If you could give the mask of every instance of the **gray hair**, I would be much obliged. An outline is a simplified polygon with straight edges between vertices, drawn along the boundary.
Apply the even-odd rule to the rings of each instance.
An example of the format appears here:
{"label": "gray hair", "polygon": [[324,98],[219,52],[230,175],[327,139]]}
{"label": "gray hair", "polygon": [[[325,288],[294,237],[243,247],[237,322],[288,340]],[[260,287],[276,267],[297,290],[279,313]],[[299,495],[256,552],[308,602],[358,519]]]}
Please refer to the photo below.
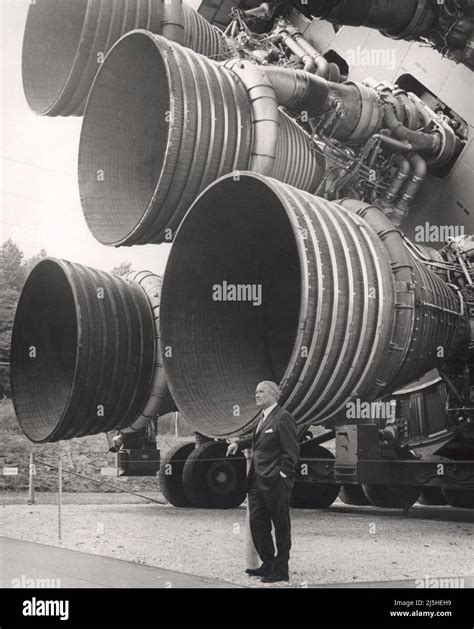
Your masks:
{"label": "gray hair", "polygon": [[277,399],[281,396],[281,391],[279,387],[275,382],[271,381],[261,381],[257,386],[261,385],[265,386],[270,393],[274,394],[275,398]]}

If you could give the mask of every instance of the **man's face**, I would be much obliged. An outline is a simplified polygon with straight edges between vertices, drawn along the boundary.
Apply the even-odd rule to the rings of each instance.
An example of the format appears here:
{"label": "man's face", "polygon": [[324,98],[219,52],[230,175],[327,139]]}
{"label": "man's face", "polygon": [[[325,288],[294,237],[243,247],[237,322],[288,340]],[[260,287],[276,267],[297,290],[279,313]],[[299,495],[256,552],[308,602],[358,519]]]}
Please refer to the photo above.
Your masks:
{"label": "man's face", "polygon": [[256,405],[258,408],[265,409],[274,404],[277,400],[275,396],[272,392],[268,390],[267,386],[259,384],[256,389],[255,395],[256,401]]}

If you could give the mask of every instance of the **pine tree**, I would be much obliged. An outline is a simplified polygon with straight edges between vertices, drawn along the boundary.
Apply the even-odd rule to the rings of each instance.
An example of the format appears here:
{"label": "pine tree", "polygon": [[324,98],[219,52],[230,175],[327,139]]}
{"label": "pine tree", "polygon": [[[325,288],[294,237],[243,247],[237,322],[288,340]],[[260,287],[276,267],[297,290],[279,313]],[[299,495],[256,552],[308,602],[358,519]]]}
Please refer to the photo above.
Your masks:
{"label": "pine tree", "polygon": [[26,278],[25,267],[23,263],[24,259],[23,253],[11,238],[3,243],[0,250],[0,280],[2,287],[8,288],[20,291]]}

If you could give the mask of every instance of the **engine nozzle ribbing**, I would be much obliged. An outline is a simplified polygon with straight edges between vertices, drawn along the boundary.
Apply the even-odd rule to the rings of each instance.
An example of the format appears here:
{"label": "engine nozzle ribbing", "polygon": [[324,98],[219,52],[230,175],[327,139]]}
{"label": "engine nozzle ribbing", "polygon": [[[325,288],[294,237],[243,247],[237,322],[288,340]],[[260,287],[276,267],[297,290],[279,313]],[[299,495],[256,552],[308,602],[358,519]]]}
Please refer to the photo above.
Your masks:
{"label": "engine nozzle ribbing", "polygon": [[466,314],[460,296],[441,279],[411,256],[400,233],[378,209],[355,200],[335,204],[269,178],[248,172],[222,178],[207,188],[193,204],[176,235],[164,278],[161,315],[161,337],[168,350],[165,360],[167,379],[177,405],[198,431],[211,436],[225,437],[242,433],[251,428],[255,414],[254,392],[257,382],[268,379],[281,383],[282,402],[300,424],[335,422],[345,412],[347,403],[357,398],[369,401],[378,399],[442,362],[438,348],[442,346],[445,359],[453,355],[468,338]]}
{"label": "engine nozzle ribbing", "polygon": [[312,150],[309,135],[292,119],[279,109],[271,83],[260,68],[243,60],[231,60],[222,65],[164,38],[143,30],[136,30],[121,38],[109,53],[94,82],[87,104],[81,134],[79,162],[79,185],[83,211],[90,230],[100,242],[117,246],[171,241],[185,213],[198,194],[215,179],[234,170],[255,170],[311,191],[315,190],[324,173],[324,160]]}
{"label": "engine nozzle ribbing", "polygon": [[50,442],[125,428],[137,423],[143,425],[158,415],[174,409],[164,376],[157,330],[159,298],[157,277],[150,273],[136,273],[127,280],[69,261],[47,258],[37,264],[29,275],[20,297],[14,321],[11,354],[11,376],[13,399],[17,418],[24,433],[32,442]]}
{"label": "engine nozzle ribbing", "polygon": [[224,56],[228,49],[225,39],[220,30],[210,24],[191,7],[178,0],[34,0],[30,5],[24,34],[22,68],[24,92],[30,106],[37,114],[53,116],[82,115],[87,96],[95,76],[108,51],[123,34],[138,28],[145,28],[192,48],[198,52],[217,58]]}

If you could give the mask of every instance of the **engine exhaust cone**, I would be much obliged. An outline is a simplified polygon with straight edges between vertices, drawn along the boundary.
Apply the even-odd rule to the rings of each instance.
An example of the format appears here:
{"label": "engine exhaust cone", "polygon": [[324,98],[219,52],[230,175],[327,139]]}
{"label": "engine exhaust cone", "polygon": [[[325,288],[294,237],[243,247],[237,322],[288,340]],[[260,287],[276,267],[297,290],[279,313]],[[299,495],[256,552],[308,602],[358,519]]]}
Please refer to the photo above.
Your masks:
{"label": "engine exhaust cone", "polygon": [[217,58],[225,54],[227,47],[221,31],[211,25],[191,7],[177,0],[34,0],[29,7],[23,42],[22,73],[25,96],[30,106],[37,114],[53,116],[82,115],[87,97],[94,78],[106,54],[117,40],[126,33],[137,28],[145,28],[155,33],[159,33],[199,52]]}
{"label": "engine exhaust cone", "polygon": [[143,274],[130,283],[119,277],[67,261],[48,258],[38,263],[31,272],[22,291],[15,315],[11,351],[11,376],[13,400],[17,418],[24,433],[32,442],[50,442],[125,428],[140,419],[144,424],[159,413],[168,412],[163,407],[170,402],[166,386],[158,376],[157,365],[162,360],[156,356],[154,311],[143,286]]}
{"label": "engine exhaust cone", "polygon": [[81,134],[79,157],[79,184],[82,206],[86,221],[94,237],[102,243],[115,246],[167,242],[171,242],[183,217],[200,192],[219,177],[235,170],[250,170],[269,175],[307,190],[314,190],[324,173],[324,159],[312,152],[308,134],[278,108],[271,85],[263,85],[265,78],[253,64],[235,61],[228,65],[220,65],[190,50],[144,30],[138,30],[125,35],[110,51],[94,82],[87,104]]}
{"label": "engine exhaust cone", "polygon": [[89,227],[95,237],[104,244],[125,245],[171,240],[181,218],[201,190],[220,174],[247,165],[250,148],[251,124],[241,129],[241,120],[250,119],[250,108],[244,89],[234,86],[227,73],[221,81],[217,64],[145,31],[134,31],[120,40],[111,51],[97,77],[88,100],[81,135],[79,161],[79,185],[83,211]]}
{"label": "engine exhaust cone", "polygon": [[[333,422],[342,417],[347,424],[346,404],[357,399],[374,400],[429,369],[437,361],[436,348],[442,342],[448,355],[467,329],[458,296],[433,273],[420,278],[420,270],[403,245],[402,238],[380,211],[360,202],[361,211],[372,212],[382,222],[374,227],[352,210],[301,191],[266,177],[249,172],[224,176],[206,189],[191,207],[177,233],[167,265],[163,286],[160,328],[168,383],[178,408],[202,434],[221,437],[242,434],[252,427],[256,413],[254,393],[258,381],[275,380],[283,388],[281,401],[300,425]],[[401,285],[397,273],[404,271],[415,281]],[[415,332],[415,317],[421,317],[421,328]],[[429,332],[436,325],[437,335]],[[434,313],[430,306],[436,298]]]}

